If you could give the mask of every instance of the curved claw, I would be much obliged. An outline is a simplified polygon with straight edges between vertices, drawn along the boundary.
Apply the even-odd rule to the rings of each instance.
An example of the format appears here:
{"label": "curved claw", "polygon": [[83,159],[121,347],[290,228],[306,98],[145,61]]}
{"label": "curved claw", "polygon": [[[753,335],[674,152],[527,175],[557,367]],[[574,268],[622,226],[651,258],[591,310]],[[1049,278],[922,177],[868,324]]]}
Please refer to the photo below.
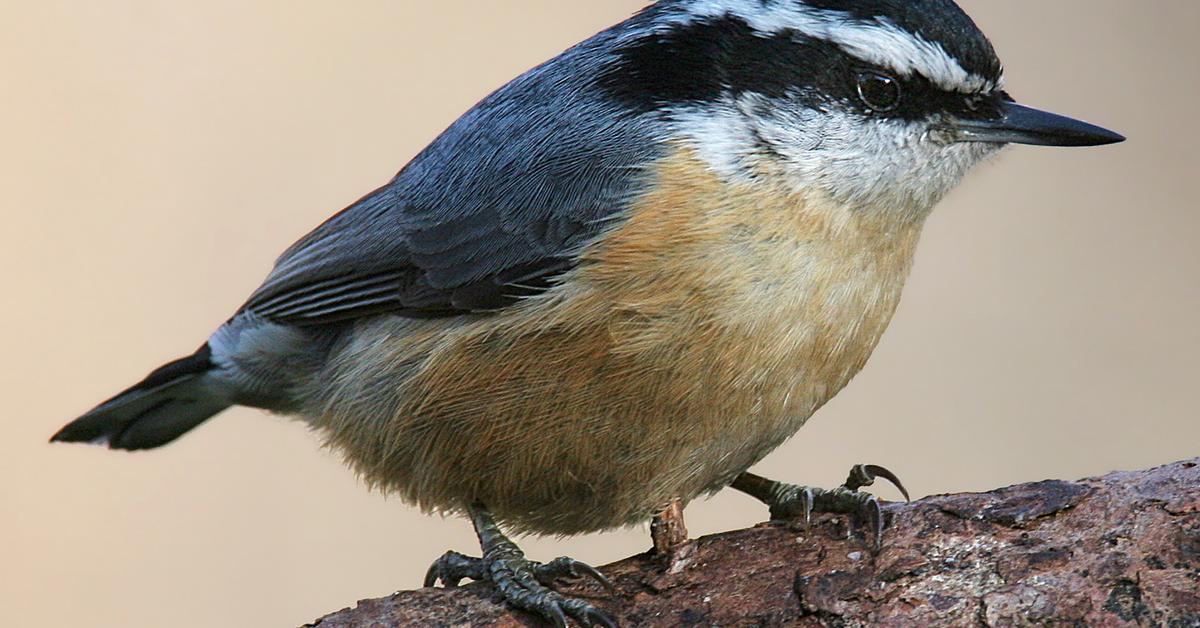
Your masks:
{"label": "curved claw", "polygon": [[907,502],[912,502],[909,493],[896,474],[881,466],[875,465],[866,465],[865,470],[873,475],[877,477],[881,477],[893,484],[901,493]]}
{"label": "curved claw", "polygon": [[[611,588],[611,584],[593,568],[567,557],[559,558],[546,564],[528,560],[518,546],[502,533],[491,514],[483,504],[477,502],[470,505],[469,512],[483,551],[483,559],[467,557],[450,551],[440,559],[431,573],[444,580],[465,577],[490,583],[496,594],[511,607],[531,613],[560,628],[568,628],[568,616],[590,625],[593,616],[601,616],[592,605],[582,600],[563,596],[550,588],[555,578],[569,576],[578,577],[581,573],[592,577]],[[605,626],[616,625],[607,620]]]}
{"label": "curved claw", "polygon": [[896,474],[884,467],[877,465],[870,465],[860,464],[853,467],[844,486],[849,490],[856,491],[860,488],[872,485],[877,478],[883,478],[895,486],[904,496],[905,500],[911,502],[910,495]]}
{"label": "curved claw", "polygon": [[815,504],[815,493],[811,487],[804,487],[801,494],[801,500],[805,526],[807,528],[811,527],[812,515]]}
{"label": "curved claw", "polygon": [[423,588],[427,588],[434,587],[439,579],[440,575],[439,562],[435,561],[428,569],[424,578],[423,584]]}
{"label": "curved claw", "polygon": [[863,505],[866,510],[864,515],[871,527],[874,537],[874,548],[875,552],[881,551],[884,529],[884,522],[882,509],[878,500],[873,496]]}
{"label": "curved claw", "polygon": [[447,588],[457,587],[463,579],[468,578],[478,581],[482,576],[482,561],[453,551],[448,551],[432,563],[426,573],[423,584],[426,588],[435,586],[440,579]]}
{"label": "curved claw", "polygon": [[526,595],[510,597],[509,601],[520,608],[536,614],[553,623],[556,628],[568,628],[568,617],[576,619],[583,626],[602,626],[606,628],[618,628],[617,621],[590,604],[581,600],[564,597],[552,591],[540,596],[529,589]]}
{"label": "curved claw", "polygon": [[541,565],[535,569],[535,577],[544,584],[551,584],[555,579],[567,577],[573,578],[588,577],[594,580],[606,589],[609,594],[615,594],[616,590],[611,581],[595,568],[583,562],[567,557],[559,557],[549,563]]}
{"label": "curved claw", "polygon": [[585,576],[589,577],[597,582],[606,590],[608,594],[613,595],[617,593],[615,586],[610,580],[595,568],[587,564],[576,561],[574,561],[573,566],[577,570],[582,571]]}
{"label": "curved claw", "polygon": [[[519,551],[512,556],[477,559],[450,552],[439,560],[429,572],[444,580],[465,577],[490,582],[500,597],[516,608],[536,615],[558,628],[567,628],[571,617],[583,625],[600,625],[606,628],[616,628],[616,623],[590,604],[582,600],[563,596],[550,588],[557,578],[589,576],[615,592],[610,582],[598,571],[586,564],[568,557],[561,557],[544,564],[526,560]],[[477,578],[473,570],[480,572]]]}
{"label": "curved claw", "polygon": [[779,521],[803,517],[806,525],[810,523],[813,512],[852,514],[858,521],[868,523],[875,535],[874,546],[876,552],[881,551],[884,526],[884,513],[881,503],[875,495],[857,490],[873,483],[878,476],[887,479],[909,500],[909,493],[894,473],[881,466],[860,464],[853,467],[844,485],[832,490],[826,490],[777,482],[746,472],[739,475],[730,486],[756,498],[769,506],[772,520]]}
{"label": "curved claw", "polygon": [[558,603],[551,603],[547,605],[547,613],[550,617],[557,628],[567,628],[567,619],[566,614],[562,608]]}

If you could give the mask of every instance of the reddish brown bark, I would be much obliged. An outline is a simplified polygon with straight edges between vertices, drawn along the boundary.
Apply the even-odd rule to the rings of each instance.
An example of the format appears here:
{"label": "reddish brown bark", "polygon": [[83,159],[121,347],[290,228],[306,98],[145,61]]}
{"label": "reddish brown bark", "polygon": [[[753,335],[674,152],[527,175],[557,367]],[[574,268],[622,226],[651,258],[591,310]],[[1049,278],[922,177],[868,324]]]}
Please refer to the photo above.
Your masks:
{"label": "reddish brown bark", "polygon": [[[875,556],[860,534],[848,535],[844,517],[820,516],[807,532],[792,525],[773,524],[701,538],[675,550],[669,564],[650,552],[601,568],[616,584],[620,594],[612,598],[591,582],[562,588],[565,592],[586,597],[628,626],[1008,626],[1012,625],[1161,626],[1200,626],[1200,463],[1199,459],[1140,472],[1124,472],[1076,482],[1046,481],[983,493],[930,497],[911,504],[888,504],[889,526],[882,551]],[[473,585],[457,589],[422,589],[364,602],[316,621],[321,628],[369,626],[537,626],[539,622],[495,604],[484,587]]]}
{"label": "reddish brown bark", "polygon": [[656,553],[662,555],[669,555],[688,541],[688,532],[685,525],[684,516],[684,503],[680,500],[675,500],[660,514],[651,521],[650,528],[653,549]]}

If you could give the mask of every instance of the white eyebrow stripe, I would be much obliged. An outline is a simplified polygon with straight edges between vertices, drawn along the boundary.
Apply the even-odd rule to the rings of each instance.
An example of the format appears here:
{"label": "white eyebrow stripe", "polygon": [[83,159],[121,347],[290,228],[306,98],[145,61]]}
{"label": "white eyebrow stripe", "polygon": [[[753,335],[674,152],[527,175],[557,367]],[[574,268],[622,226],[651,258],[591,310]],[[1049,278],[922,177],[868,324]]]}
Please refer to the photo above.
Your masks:
{"label": "white eyebrow stripe", "polygon": [[834,43],[849,54],[871,64],[890,68],[905,78],[918,73],[944,90],[971,93],[994,90],[1000,86],[995,81],[969,72],[939,44],[903,30],[888,20],[879,18],[869,21],[859,21],[846,12],[817,9],[795,2],[765,6],[762,0],[703,0],[686,4],[685,10],[668,16],[664,26],[685,26],[698,22],[730,16],[741,18],[755,31],[765,34],[776,34],[790,30],[810,38]]}

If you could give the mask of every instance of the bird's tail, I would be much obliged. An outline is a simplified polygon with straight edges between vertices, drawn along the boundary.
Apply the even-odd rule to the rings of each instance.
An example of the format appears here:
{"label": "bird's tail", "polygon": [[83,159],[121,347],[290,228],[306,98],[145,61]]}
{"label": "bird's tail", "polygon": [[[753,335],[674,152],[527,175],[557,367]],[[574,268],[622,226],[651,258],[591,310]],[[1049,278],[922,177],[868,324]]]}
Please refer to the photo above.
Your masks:
{"label": "bird's tail", "polygon": [[195,354],[171,362],[155,370],[142,381],[103,403],[64,427],[51,438],[51,442],[84,442],[108,446],[113,449],[134,450],[154,448],[167,444],[232,404],[221,391],[210,372],[214,369],[209,346],[205,344]]}

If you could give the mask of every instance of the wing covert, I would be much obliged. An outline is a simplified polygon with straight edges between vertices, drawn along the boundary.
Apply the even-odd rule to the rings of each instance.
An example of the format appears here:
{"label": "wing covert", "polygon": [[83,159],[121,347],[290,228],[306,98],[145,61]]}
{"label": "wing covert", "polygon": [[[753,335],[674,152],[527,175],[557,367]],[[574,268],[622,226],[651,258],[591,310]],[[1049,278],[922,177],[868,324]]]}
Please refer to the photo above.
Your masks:
{"label": "wing covert", "polygon": [[501,308],[522,297],[548,288],[557,276],[574,266],[578,252],[608,224],[620,219],[630,200],[645,187],[647,167],[663,150],[652,113],[630,114],[596,85],[607,63],[603,33],[509,83],[467,112],[406,166],[392,181],[343,210],[289,248],[279,259],[269,277],[242,308],[267,319],[296,325],[317,324],[387,312],[416,317],[444,316]]}

